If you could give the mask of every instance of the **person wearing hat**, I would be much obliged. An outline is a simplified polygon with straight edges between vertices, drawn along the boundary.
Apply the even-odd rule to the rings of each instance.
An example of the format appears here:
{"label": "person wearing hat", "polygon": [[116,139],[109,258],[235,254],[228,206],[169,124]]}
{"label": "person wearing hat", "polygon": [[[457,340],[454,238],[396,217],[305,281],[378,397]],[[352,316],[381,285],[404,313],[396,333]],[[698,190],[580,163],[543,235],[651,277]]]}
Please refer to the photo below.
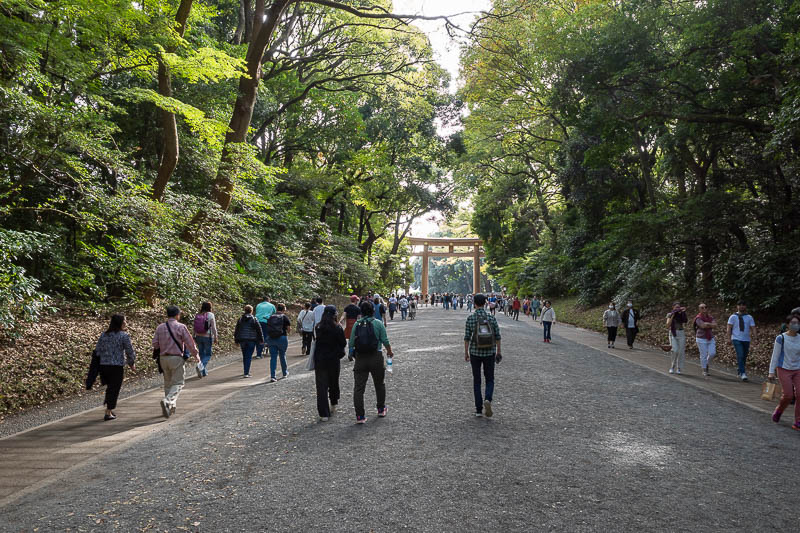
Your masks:
{"label": "person wearing hat", "polygon": [[343,311],[343,316],[345,320],[344,334],[346,339],[349,339],[352,328],[361,313],[358,303],[359,303],[359,297],[353,293],[350,298],[350,304],[345,307]]}
{"label": "person wearing hat", "polygon": [[[185,325],[179,322],[182,311],[176,306],[169,306],[166,310],[168,320],[157,327],[152,343],[154,350],[159,350],[159,363],[163,372],[165,397],[160,400],[163,417],[168,418],[175,412],[178,397],[185,383],[184,363],[191,355],[198,363],[201,361],[195,341]],[[186,355],[187,350],[190,355]]]}
{"label": "person wearing hat", "polygon": [[332,305],[326,305],[320,321],[315,327],[315,335],[316,343],[314,351],[314,366],[318,413],[321,421],[327,421],[335,411],[340,397],[339,379],[340,375],[340,359],[344,357],[346,344],[344,329],[336,321],[336,307]]}
{"label": "person wearing hat", "polygon": [[751,343],[752,334],[756,332],[756,325],[752,316],[747,313],[747,307],[745,301],[739,301],[737,307],[737,312],[730,316],[727,323],[727,335],[737,354],[737,363],[738,369],[737,374],[742,381],[747,381],[748,379],[746,372],[746,361],[748,356]]}

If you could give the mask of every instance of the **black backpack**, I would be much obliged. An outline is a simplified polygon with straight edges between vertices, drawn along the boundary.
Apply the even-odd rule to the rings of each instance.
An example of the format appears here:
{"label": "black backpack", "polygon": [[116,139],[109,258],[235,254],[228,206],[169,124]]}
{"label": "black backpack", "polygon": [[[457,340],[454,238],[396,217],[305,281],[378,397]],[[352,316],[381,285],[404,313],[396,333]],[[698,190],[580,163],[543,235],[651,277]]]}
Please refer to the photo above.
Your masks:
{"label": "black backpack", "polygon": [[367,354],[374,353],[378,351],[379,344],[371,320],[364,320],[356,325],[354,349],[356,353]]}
{"label": "black backpack", "polygon": [[283,315],[273,315],[268,318],[267,323],[267,327],[266,329],[268,337],[273,339],[281,337],[284,335],[284,330],[283,328],[284,324]]}

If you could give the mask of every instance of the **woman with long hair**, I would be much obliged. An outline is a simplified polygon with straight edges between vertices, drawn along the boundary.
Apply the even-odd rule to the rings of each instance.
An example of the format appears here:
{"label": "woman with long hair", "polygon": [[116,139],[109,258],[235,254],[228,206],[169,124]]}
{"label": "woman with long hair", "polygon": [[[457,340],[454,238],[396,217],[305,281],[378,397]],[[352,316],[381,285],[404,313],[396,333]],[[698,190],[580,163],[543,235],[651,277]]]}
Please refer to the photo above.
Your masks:
{"label": "woman with long hair", "polygon": [[135,372],[135,352],[129,335],[126,331],[127,323],[124,315],[115,314],[111,317],[109,326],[106,331],[102,333],[95,346],[95,354],[99,359],[99,372],[106,386],[104,403],[106,407],[104,421],[116,419],[115,411],[124,376],[124,366],[128,364],[131,370]]}
{"label": "woman with long hair", "polygon": [[344,357],[345,353],[346,340],[343,328],[336,321],[336,307],[332,305],[327,305],[324,310],[321,320],[315,327],[315,334],[316,342],[314,352],[314,365],[318,412],[321,421],[327,421],[331,415],[336,409],[340,396],[339,378],[340,374],[340,359]]}

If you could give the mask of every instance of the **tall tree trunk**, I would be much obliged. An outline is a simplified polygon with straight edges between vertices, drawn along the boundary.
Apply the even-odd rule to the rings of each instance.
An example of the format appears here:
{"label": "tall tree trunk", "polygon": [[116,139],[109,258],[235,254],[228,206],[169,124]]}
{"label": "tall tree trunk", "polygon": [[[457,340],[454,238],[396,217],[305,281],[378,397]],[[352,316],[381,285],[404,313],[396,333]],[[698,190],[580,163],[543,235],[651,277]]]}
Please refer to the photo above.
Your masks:
{"label": "tall tree trunk", "polygon": [[[179,157],[179,141],[175,114],[162,109],[159,114],[162,128],[163,142],[163,147],[156,180],[153,185],[152,196],[154,200],[161,201],[166,188],[177,165]],[[159,94],[166,97],[172,97],[172,87],[170,71],[163,58],[158,58],[158,78]],[[181,0],[175,19],[177,26],[176,31],[181,38],[185,35],[186,23],[194,0]],[[175,50],[175,46],[170,46],[166,51],[172,54]]]}
{"label": "tall tree trunk", "polygon": [[245,142],[256,101],[261,74],[261,67],[265,52],[280,19],[290,0],[276,0],[265,13],[264,0],[257,0],[254,13],[253,30],[254,38],[249,44],[246,56],[247,76],[240,77],[238,94],[222,151],[221,161],[212,191],[212,198],[224,211],[229,208],[232,197],[234,182],[231,176],[232,154],[232,145]]}
{"label": "tall tree trunk", "polygon": [[346,202],[344,201],[340,203],[339,214],[338,235],[342,235],[345,229],[346,209]]}
{"label": "tall tree trunk", "polygon": [[363,239],[363,235],[365,227],[365,216],[366,208],[363,206],[361,206],[359,212],[359,222],[358,237],[357,241],[360,246]]}

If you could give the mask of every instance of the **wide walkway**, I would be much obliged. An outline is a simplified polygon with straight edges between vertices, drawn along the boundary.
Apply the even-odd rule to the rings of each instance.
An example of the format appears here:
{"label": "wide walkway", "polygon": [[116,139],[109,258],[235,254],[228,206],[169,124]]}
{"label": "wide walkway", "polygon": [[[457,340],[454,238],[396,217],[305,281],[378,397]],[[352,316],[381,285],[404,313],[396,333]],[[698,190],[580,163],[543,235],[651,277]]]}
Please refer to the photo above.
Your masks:
{"label": "wide walkway", "polygon": [[[162,417],[159,401],[163,396],[163,389],[155,389],[121,400],[116,410],[118,420],[103,421],[104,407],[99,407],[10,436],[0,439],[0,507],[41,485],[52,482],[71,468],[90,461],[103,454],[128,445],[191,414],[247,387],[264,385],[268,374],[269,357],[260,360],[254,359],[251,371],[255,378],[242,379],[242,363],[233,363],[211,371],[208,376],[198,380],[191,364],[186,366],[187,384],[179,397],[178,413],[168,421]],[[298,365],[305,362],[305,358],[300,356],[299,342],[291,342],[287,357],[289,364]]]}
{"label": "wide walkway", "polygon": [[[473,418],[471,367],[463,361],[463,312],[422,308],[416,321],[391,323],[388,334],[397,353],[394,372],[388,379],[389,417],[374,417],[374,393],[368,388],[368,424],[354,425],[351,364],[343,363],[341,408],[328,423],[318,422],[312,374],[296,369],[289,378],[270,385],[219,376],[189,383],[177,416],[164,423],[153,400],[120,404],[121,423],[139,409],[148,412],[126,437],[100,433],[97,411],[71,430],[75,441],[51,436],[41,460],[97,448],[89,461],[15,495],[13,504],[0,508],[0,531],[52,530],[327,531],[598,531],[721,531],[794,530],[797,509],[783,482],[800,475],[797,457],[800,436],[785,425],[775,425],[767,414],[710,392],[701,378],[668,376],[660,364],[656,371],[578,342],[581,331],[557,326],[552,345],[540,342],[540,327],[500,317],[505,358],[498,367],[494,418]],[[16,448],[17,459],[3,465],[35,471],[38,458]],[[209,399],[217,398],[189,413],[190,398]],[[758,386],[736,383],[745,396]],[[586,331],[584,342],[591,344],[599,337]],[[51,425],[74,424],[78,417]],[[40,446],[29,436],[28,447]]]}

